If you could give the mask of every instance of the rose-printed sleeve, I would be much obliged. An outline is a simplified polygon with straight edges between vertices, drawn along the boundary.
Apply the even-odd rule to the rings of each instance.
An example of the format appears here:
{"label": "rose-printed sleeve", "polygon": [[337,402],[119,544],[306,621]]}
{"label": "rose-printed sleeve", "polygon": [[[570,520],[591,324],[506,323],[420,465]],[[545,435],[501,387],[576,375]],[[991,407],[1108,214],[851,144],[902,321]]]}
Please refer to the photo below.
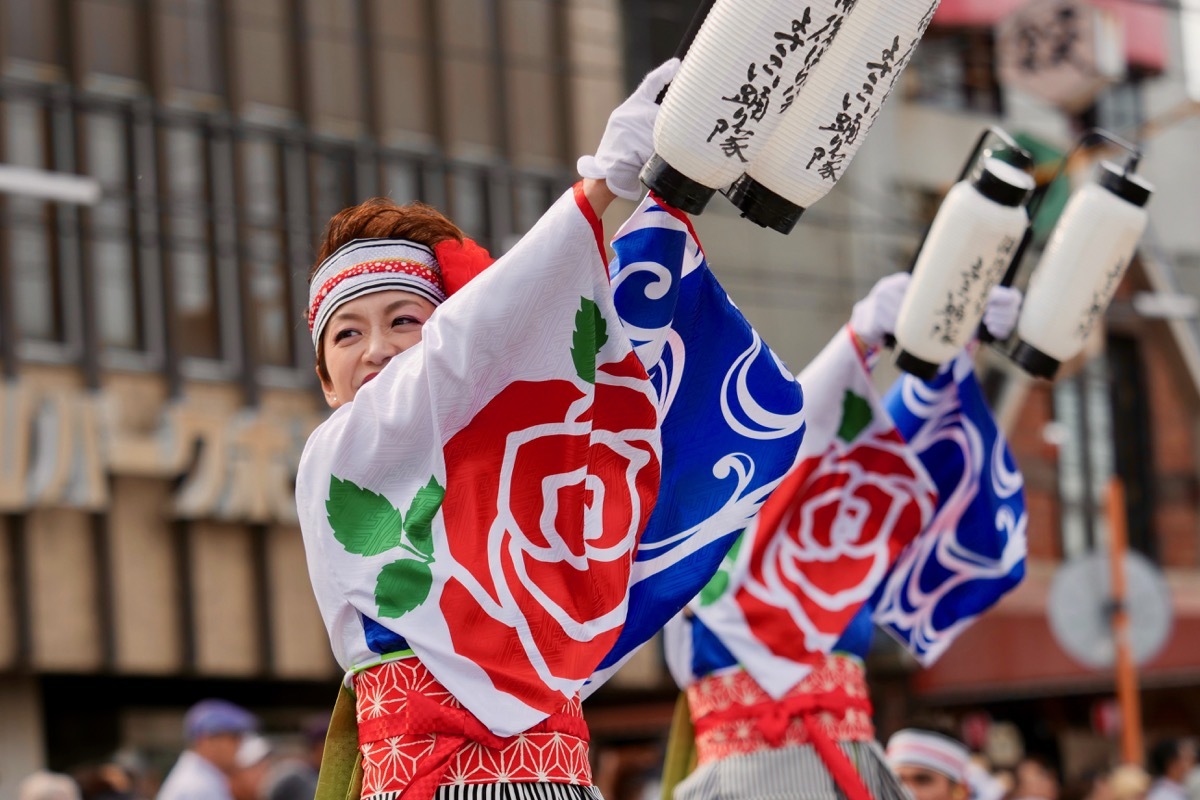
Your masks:
{"label": "rose-printed sleeve", "polygon": [[297,495],[312,580],[339,662],[349,670],[378,658],[366,645],[363,620],[371,620],[402,636],[433,675],[495,733],[508,736],[531,727],[573,697],[611,645],[624,623],[633,554],[658,490],[660,451],[657,414],[647,376],[615,316],[599,240],[599,224],[578,191],[563,198],[507,255],[446,302],[426,323],[421,344],[400,355],[312,435],[302,460]]}
{"label": "rose-printed sleeve", "polygon": [[777,698],[790,691],[833,646],[878,585],[901,550],[925,527],[932,515],[936,493],[925,469],[897,432],[874,388],[848,329],[842,329],[800,377],[807,403],[808,431],[796,463],[763,506],[709,585],[690,606],[766,692]]}

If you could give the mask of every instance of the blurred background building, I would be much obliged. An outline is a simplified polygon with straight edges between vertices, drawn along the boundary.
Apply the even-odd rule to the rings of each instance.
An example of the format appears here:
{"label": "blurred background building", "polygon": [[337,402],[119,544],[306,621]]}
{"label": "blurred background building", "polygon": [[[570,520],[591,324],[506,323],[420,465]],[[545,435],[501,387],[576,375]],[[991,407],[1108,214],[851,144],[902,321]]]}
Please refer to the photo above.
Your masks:
{"label": "blurred background building", "polygon": [[[575,156],[594,149],[608,113],[646,71],[672,53],[696,0],[0,0],[0,163],[91,175],[103,185],[102,202],[88,208],[0,195],[0,799],[37,766],[63,770],[130,748],[163,767],[180,748],[182,711],[201,696],[220,695],[252,707],[276,731],[332,704],[339,676],[311,595],[292,499],[292,476],[305,437],[323,414],[304,320],[305,280],[323,224],[337,210],[375,194],[434,203],[493,250],[504,250],[573,180]],[[1111,750],[1112,675],[1079,667],[1054,640],[1045,618],[1048,584],[1058,564],[1106,541],[1102,486],[1111,473],[1126,480],[1131,542],[1165,570],[1175,612],[1169,642],[1143,670],[1145,718],[1151,732],[1183,732],[1200,717],[1200,339],[1200,327],[1187,310],[1147,316],[1138,293],[1200,293],[1200,119],[1185,89],[1200,41],[1184,42],[1198,11],[1141,0],[1062,0],[1106,33],[1098,46],[1076,29],[1023,25],[1016,0],[944,0],[898,91],[840,185],[787,237],[746,224],[719,198],[698,221],[710,262],[744,311],[797,372],[824,344],[878,277],[904,267],[982,127],[1001,122],[1049,164],[1091,123],[1145,141],[1144,172],[1156,186],[1148,235],[1096,346],[1055,385],[1029,382],[994,354],[983,354],[984,377],[1025,471],[1031,513],[1029,578],[931,670],[921,671],[881,637],[870,667],[882,735],[915,709],[943,710],[985,732],[992,721],[1014,723],[1028,748],[1050,752],[1075,771]],[[610,797],[630,797],[658,764],[675,694],[657,650],[650,646],[588,704],[600,782]]]}

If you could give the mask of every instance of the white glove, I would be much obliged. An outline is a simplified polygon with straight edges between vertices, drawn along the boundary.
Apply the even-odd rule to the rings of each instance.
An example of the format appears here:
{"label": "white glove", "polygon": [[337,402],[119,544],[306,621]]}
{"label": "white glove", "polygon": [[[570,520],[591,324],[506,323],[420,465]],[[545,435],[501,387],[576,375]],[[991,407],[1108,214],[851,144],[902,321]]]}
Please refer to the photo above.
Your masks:
{"label": "white glove", "polygon": [[900,307],[912,278],[909,272],[899,272],[884,277],[875,284],[867,296],[854,305],[850,321],[850,328],[867,347],[875,347],[881,344],[885,336],[894,332]]}
{"label": "white glove", "polygon": [[1008,339],[1017,324],[1022,300],[1022,293],[1014,288],[997,285],[992,288],[988,296],[987,304],[983,317],[983,323],[989,333],[997,340],[1002,341]]}
{"label": "white glove", "polygon": [[663,63],[647,75],[633,93],[611,113],[596,154],[579,157],[577,169],[582,178],[605,179],[609,189],[617,196],[634,201],[640,199],[643,190],[639,178],[640,172],[653,153],[653,131],[656,117],[660,107],[655,101],[662,90],[675,77],[681,62],[675,57]]}

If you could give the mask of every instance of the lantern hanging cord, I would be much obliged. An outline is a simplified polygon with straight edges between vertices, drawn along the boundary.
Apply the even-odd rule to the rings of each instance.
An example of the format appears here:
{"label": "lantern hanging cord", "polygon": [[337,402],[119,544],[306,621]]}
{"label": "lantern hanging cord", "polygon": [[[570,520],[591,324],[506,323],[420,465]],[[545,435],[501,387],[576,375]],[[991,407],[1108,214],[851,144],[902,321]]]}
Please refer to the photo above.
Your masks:
{"label": "lantern hanging cord", "polygon": [[1126,177],[1137,169],[1142,155],[1140,148],[1122,137],[1100,128],[1092,128],[1083,134],[1063,157],[1050,180],[1046,183],[1043,191],[1035,192],[1029,203],[1028,208],[1031,224],[1038,213],[1050,186],[1062,176],[1073,157],[1085,147],[1099,140],[1106,141],[1126,151],[1128,155],[1123,166],[1123,173]]}
{"label": "lantern hanging cord", "polygon": [[1099,128],[1093,128],[1083,135],[1076,146],[1075,150],[1092,140],[1097,139],[1104,140],[1125,150],[1128,154],[1123,168],[1124,174],[1127,178],[1129,173],[1135,171],[1139,165],[1142,153],[1138,146],[1117,135]]}
{"label": "lantern hanging cord", "polygon": [[1017,160],[1016,166],[1028,170],[1033,164],[1033,158],[1031,154],[1017,143],[1008,133],[998,126],[993,125],[986,128],[980,136],[965,163],[958,177],[959,181],[965,180],[971,172],[982,155],[991,152],[985,149],[985,145],[989,136],[994,136],[1004,142]]}

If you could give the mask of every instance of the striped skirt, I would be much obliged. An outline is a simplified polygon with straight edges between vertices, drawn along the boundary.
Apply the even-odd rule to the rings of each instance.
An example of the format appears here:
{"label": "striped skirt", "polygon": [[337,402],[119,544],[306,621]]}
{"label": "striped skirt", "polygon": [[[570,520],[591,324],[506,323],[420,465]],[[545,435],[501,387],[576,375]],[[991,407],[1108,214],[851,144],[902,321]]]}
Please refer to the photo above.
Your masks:
{"label": "striped skirt", "polygon": [[[845,800],[845,796],[836,785],[816,751],[809,745],[795,745],[721,759],[701,766],[674,789],[673,800]],[[839,746],[854,765],[874,800],[911,800],[885,762],[882,750],[875,741],[863,742],[839,742]]]}

